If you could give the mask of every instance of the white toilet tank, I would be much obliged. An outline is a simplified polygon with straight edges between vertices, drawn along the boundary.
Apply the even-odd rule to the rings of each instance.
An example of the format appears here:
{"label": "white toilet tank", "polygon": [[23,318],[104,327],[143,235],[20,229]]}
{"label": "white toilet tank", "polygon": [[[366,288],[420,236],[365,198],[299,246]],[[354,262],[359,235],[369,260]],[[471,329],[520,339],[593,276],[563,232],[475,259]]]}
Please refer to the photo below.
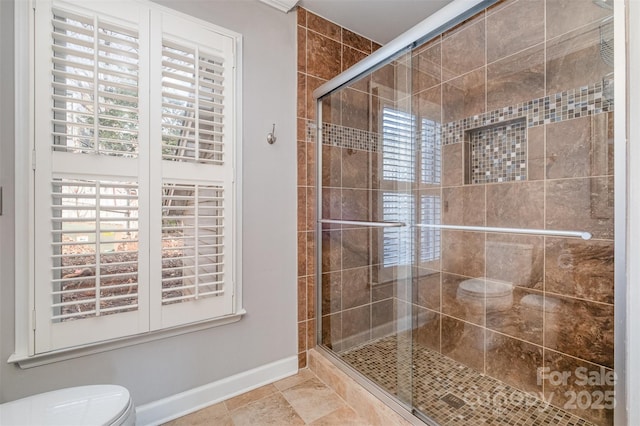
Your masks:
{"label": "white toilet tank", "polygon": [[131,426],[135,424],[135,409],[127,389],[116,385],[91,385],[62,389],[35,395],[0,405],[0,426],[36,425],[41,426],[61,425],[69,426],[80,425],[84,426],[95,425]]}

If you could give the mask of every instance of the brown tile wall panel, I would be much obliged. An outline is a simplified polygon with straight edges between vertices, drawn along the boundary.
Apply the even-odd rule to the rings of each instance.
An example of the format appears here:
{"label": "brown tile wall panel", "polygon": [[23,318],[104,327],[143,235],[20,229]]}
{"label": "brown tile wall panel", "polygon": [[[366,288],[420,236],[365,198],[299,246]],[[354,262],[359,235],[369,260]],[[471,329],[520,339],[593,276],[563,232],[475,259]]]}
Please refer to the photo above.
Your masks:
{"label": "brown tile wall panel", "polygon": [[489,63],[513,54],[537,44],[544,42],[544,22],[545,4],[544,0],[522,0],[513,2],[507,2],[505,6],[487,15],[487,59]]}
{"label": "brown tile wall panel", "polygon": [[[441,198],[441,221],[446,224],[584,230],[594,233],[594,240],[451,231],[440,231],[439,259],[423,262],[415,269],[412,282],[389,280],[400,268],[381,268],[383,230],[327,226],[323,236],[323,341],[337,351],[348,350],[393,331],[399,317],[413,315],[413,338],[417,343],[526,392],[541,392],[536,373],[538,366],[575,370],[576,366],[613,367],[613,117],[608,73],[612,71],[600,53],[600,37],[608,28],[601,20],[612,13],[587,0],[505,0],[419,47],[395,63],[385,66],[324,100],[323,121],[333,126],[331,142],[323,147],[323,211],[332,217],[382,221],[382,193],[399,190],[398,184],[383,180],[380,117],[383,106],[394,106],[441,124],[441,182],[410,185],[413,196],[429,195]],[[300,291],[299,314],[302,327],[300,362],[306,362],[305,349],[311,346],[314,307],[308,301],[315,294],[313,242],[314,202],[315,139],[308,125],[316,118],[312,90],[377,49],[379,45],[307,12],[298,11],[299,75],[298,134],[299,185],[308,188],[298,193],[307,199],[299,204],[300,256]],[[515,150],[503,143],[507,155],[517,153],[516,167],[524,169],[514,174],[513,181],[471,184],[477,174],[499,172],[495,165],[473,171],[471,133],[479,129],[517,124],[522,126],[525,141]],[[476,277],[488,287],[497,281],[513,285],[511,294],[498,302],[488,292],[478,305],[458,293],[461,282]],[[612,410],[576,410],[572,412],[604,426],[612,424]],[[568,390],[606,390],[602,388],[578,388],[572,383],[555,387],[545,384],[544,391],[558,393],[551,404],[561,408],[566,401],[558,396]]]}
{"label": "brown tile wall panel", "polygon": [[487,111],[513,105],[544,96],[545,78],[544,43],[536,46],[487,65]]}
{"label": "brown tile wall panel", "polygon": [[540,395],[543,390],[542,384],[538,384],[537,370],[543,366],[543,347],[528,343],[499,334],[487,330],[487,350],[486,357],[487,361],[486,370],[487,374],[519,389]]}

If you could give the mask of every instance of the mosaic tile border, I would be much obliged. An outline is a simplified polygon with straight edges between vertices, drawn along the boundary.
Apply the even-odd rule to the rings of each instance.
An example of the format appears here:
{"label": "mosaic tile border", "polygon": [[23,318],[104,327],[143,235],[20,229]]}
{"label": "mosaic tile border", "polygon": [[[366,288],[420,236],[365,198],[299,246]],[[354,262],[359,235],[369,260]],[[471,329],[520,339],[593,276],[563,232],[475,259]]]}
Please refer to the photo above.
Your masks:
{"label": "mosaic tile border", "polygon": [[[405,400],[413,400],[413,405],[443,426],[493,425],[498,426],[529,425],[594,426],[591,422],[556,407],[489,376],[484,375],[437,352],[411,341],[407,335],[399,334],[381,338],[339,354],[342,359],[389,392]],[[413,379],[410,377],[412,361],[415,367]]]}
{"label": "mosaic tile border", "polygon": [[[323,144],[343,148],[347,148],[372,152],[379,152],[381,146],[380,141],[381,136],[378,132],[374,132],[328,123],[323,123]],[[307,120],[306,133],[306,138],[307,142],[315,142],[316,136],[316,127],[315,122],[311,120]]]}
{"label": "mosaic tile border", "polygon": [[471,175],[473,184],[498,183],[512,181],[522,181],[527,180],[527,136],[525,119],[523,118],[515,121],[469,130],[468,138],[471,145]]}
{"label": "mosaic tile border", "polygon": [[[470,130],[520,118],[526,119],[526,128],[607,112],[613,111],[614,105],[612,96],[613,90],[613,80],[603,80],[594,84],[558,93],[460,120],[440,125],[441,134],[440,141],[442,146],[465,141],[465,132]],[[381,134],[377,132],[372,132],[329,123],[323,123],[323,144],[372,152],[380,152]],[[315,121],[307,120],[306,131],[306,142],[316,142]]]}
{"label": "mosaic tile border", "polygon": [[464,141],[465,132],[473,129],[519,118],[526,118],[528,128],[606,112],[613,111],[613,101],[612,97],[613,89],[613,80],[603,80],[594,84],[550,95],[545,97],[506,107],[482,114],[456,121],[443,124],[442,129],[441,144],[447,145]]}

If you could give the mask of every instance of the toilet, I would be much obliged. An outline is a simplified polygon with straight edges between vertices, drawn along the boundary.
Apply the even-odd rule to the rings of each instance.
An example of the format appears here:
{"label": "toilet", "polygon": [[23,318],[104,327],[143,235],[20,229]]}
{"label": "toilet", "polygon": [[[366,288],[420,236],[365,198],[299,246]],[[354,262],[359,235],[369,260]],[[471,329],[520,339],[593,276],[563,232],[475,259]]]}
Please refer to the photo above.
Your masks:
{"label": "toilet", "polygon": [[127,389],[121,386],[113,385],[91,385],[63,389],[39,394],[6,403],[0,405],[0,425],[5,426],[33,425],[44,426],[62,425],[67,426],[81,425],[112,426],[135,426],[135,408]]}
{"label": "toilet", "polygon": [[557,299],[552,297],[546,296],[546,300],[542,295],[530,294],[525,296],[520,300],[521,312],[525,327],[530,330],[538,331],[542,332],[543,322],[543,317],[546,317],[547,329],[544,333],[545,339],[545,346],[554,348],[558,337],[554,331],[553,325],[558,324],[561,307],[561,302]]}
{"label": "toilet", "polygon": [[[499,312],[509,310],[513,304],[513,284],[506,282],[497,280],[489,279],[483,277],[468,279],[459,283],[456,296],[457,301],[464,305],[468,311],[473,316],[483,316],[485,312]],[[476,337],[474,343],[475,347],[481,350],[485,349],[489,350],[497,346],[500,343],[496,340],[485,339],[484,333],[479,334],[475,333]],[[473,327],[470,324],[465,322],[465,328]]]}

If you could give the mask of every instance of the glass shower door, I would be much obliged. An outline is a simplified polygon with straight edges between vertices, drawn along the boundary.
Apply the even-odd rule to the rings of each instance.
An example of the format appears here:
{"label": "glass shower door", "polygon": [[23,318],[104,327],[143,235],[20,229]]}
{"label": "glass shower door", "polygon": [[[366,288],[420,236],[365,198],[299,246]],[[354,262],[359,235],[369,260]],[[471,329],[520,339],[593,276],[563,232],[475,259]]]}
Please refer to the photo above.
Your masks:
{"label": "glass shower door", "polygon": [[411,111],[410,51],[398,55],[369,74],[322,98],[320,106],[321,124],[320,164],[322,185],[319,200],[321,204],[321,256],[318,280],[321,284],[321,344],[361,374],[401,401],[407,408],[411,408],[412,382],[412,320],[411,293],[415,254],[413,228],[416,200],[413,192],[416,123]]}
{"label": "glass shower door", "polygon": [[607,2],[584,0],[523,0],[499,2],[412,50],[413,110],[416,123],[416,200],[416,268],[414,274],[414,406],[440,424],[483,424],[489,419],[495,424],[547,423],[563,417],[571,425],[587,420],[602,425],[613,424],[613,382],[603,378],[613,376],[613,66],[612,57],[613,35],[612,10]]}

